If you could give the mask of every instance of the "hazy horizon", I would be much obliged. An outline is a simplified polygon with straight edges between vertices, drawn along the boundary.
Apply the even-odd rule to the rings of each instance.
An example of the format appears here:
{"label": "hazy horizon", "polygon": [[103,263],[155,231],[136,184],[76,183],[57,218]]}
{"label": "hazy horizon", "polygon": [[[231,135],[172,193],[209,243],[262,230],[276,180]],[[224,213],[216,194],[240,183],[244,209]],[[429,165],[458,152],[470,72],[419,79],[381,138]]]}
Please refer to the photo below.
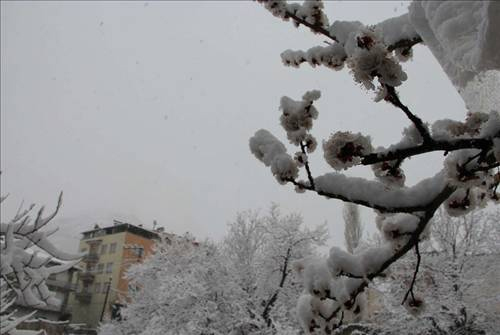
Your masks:
{"label": "hazy horizon", "polygon": [[[2,220],[8,219],[22,201],[46,205],[48,212],[54,208],[60,190],[64,191],[64,203],[55,223],[61,227],[55,238],[67,248],[72,248],[81,231],[98,222],[117,218],[150,227],[154,219],[168,231],[180,234],[189,231],[198,238],[220,239],[238,211],[249,209],[266,210],[272,201],[280,204],[283,212],[300,211],[308,227],[328,221],[332,244],[343,244],[342,203],[312,194],[296,194],[292,186],[280,186],[271,174],[248,150],[248,140],[259,128],[266,128],[285,141],[285,135],[279,124],[279,100],[284,94],[297,99],[307,90],[320,89],[323,97],[316,103],[320,117],[312,132],[320,142],[339,129],[369,134],[376,145],[387,145],[399,140],[402,131],[409,123],[403,114],[386,103],[373,103],[373,94],[356,85],[347,69],[337,72],[324,68],[287,68],[281,64],[280,53],[287,49],[308,49],[324,39],[303,28],[295,29],[290,22],[282,22],[255,2],[31,2],[1,1],[1,194],[11,194],[2,206]],[[414,60],[403,64],[409,79],[401,88],[401,100],[426,121],[444,118],[459,118],[466,113],[464,103],[428,49],[416,45]],[[326,2],[326,10],[331,19],[356,20],[372,24],[406,12],[407,2]],[[434,154],[425,164],[418,158],[405,162],[408,184],[437,173],[441,163],[441,154]],[[329,171],[320,149],[310,159],[315,175]],[[347,173],[372,178],[370,168],[356,168]],[[374,231],[374,224],[364,223],[367,231]],[[366,209],[362,214],[365,221],[372,217]]]}

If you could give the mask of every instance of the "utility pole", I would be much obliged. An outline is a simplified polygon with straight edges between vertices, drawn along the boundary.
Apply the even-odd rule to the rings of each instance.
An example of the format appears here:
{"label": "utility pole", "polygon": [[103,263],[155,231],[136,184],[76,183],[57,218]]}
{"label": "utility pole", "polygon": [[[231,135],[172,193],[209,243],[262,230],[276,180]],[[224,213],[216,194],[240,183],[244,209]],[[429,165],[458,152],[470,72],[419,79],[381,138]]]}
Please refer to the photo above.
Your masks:
{"label": "utility pole", "polygon": [[110,277],[107,283],[107,287],[106,291],[105,298],[101,314],[100,318],[100,322],[104,321],[103,320],[104,315],[109,294],[111,288],[111,284],[112,278]]}

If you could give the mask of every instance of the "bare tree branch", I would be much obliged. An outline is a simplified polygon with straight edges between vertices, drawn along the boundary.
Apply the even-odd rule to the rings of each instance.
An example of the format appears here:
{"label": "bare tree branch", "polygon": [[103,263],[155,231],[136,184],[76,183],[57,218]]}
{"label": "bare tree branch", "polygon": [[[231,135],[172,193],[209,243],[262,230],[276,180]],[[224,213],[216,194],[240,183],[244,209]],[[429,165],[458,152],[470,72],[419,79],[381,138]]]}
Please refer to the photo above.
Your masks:
{"label": "bare tree branch", "polygon": [[413,291],[420,265],[421,259],[421,255],[419,251],[419,245],[418,241],[415,245],[415,252],[417,257],[417,261],[412,279],[411,283],[403,299],[401,304],[405,303],[410,293],[413,300],[414,302],[415,300],[414,293]]}

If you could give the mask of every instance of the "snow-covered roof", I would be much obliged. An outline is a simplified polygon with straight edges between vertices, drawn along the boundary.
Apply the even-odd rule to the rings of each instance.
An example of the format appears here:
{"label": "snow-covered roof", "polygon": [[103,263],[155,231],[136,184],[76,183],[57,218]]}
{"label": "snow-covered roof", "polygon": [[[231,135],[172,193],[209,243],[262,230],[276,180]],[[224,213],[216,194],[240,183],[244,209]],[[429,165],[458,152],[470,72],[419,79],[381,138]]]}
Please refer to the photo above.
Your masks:
{"label": "snow-covered roof", "polygon": [[83,236],[83,239],[97,237],[98,234],[107,235],[114,234],[127,231],[128,232],[151,239],[159,239],[159,232],[148,229],[128,223],[118,221],[114,221],[114,223],[112,226],[104,227],[96,227],[90,230],[82,232]]}

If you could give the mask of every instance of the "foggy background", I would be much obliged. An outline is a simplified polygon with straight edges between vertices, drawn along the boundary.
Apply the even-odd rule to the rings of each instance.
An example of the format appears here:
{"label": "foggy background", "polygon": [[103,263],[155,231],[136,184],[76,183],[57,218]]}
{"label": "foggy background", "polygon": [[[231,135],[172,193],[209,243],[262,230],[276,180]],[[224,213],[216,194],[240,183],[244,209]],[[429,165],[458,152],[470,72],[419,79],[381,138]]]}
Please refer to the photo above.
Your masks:
{"label": "foggy background", "polygon": [[[81,232],[97,223],[103,226],[111,225],[113,218],[151,227],[154,219],[168,231],[180,234],[189,231],[198,238],[220,239],[238,211],[248,209],[266,210],[272,201],[280,204],[283,212],[299,211],[309,227],[328,221],[332,244],[343,244],[342,203],[312,194],[296,194],[292,185],[280,186],[268,169],[249,152],[248,140],[259,128],[266,128],[286,143],[286,136],[279,124],[279,100],[284,94],[298,100],[306,90],[320,89],[323,96],[315,104],[320,113],[312,132],[320,142],[337,130],[348,130],[371,135],[374,146],[387,145],[400,139],[402,128],[410,124],[402,112],[383,102],[373,103],[373,94],[355,84],[347,69],[337,72],[321,67],[313,69],[307,65],[294,69],[281,65],[280,53],[287,49],[306,49],[322,43],[325,39],[274,17],[259,4],[252,2],[26,2],[1,1],[1,194],[11,194],[2,205],[2,222],[11,217],[21,202],[47,205],[47,211],[54,209],[59,191],[64,190],[63,207],[53,225],[61,228],[54,238],[66,250],[75,250]],[[402,102],[427,122],[449,117],[459,119],[467,112],[463,102],[427,48],[416,45],[413,60],[403,64],[409,78],[399,90]],[[407,12],[408,2],[359,2],[343,1],[325,3],[330,20],[357,20],[370,24]],[[438,152],[429,160],[413,159],[404,164],[408,186],[438,171],[443,157]],[[329,172],[320,145],[310,158],[313,175]],[[367,231],[375,231],[369,210],[364,210],[363,217]],[[347,174],[371,177],[370,168],[355,168]],[[296,148],[288,144],[289,152],[294,153]]]}

